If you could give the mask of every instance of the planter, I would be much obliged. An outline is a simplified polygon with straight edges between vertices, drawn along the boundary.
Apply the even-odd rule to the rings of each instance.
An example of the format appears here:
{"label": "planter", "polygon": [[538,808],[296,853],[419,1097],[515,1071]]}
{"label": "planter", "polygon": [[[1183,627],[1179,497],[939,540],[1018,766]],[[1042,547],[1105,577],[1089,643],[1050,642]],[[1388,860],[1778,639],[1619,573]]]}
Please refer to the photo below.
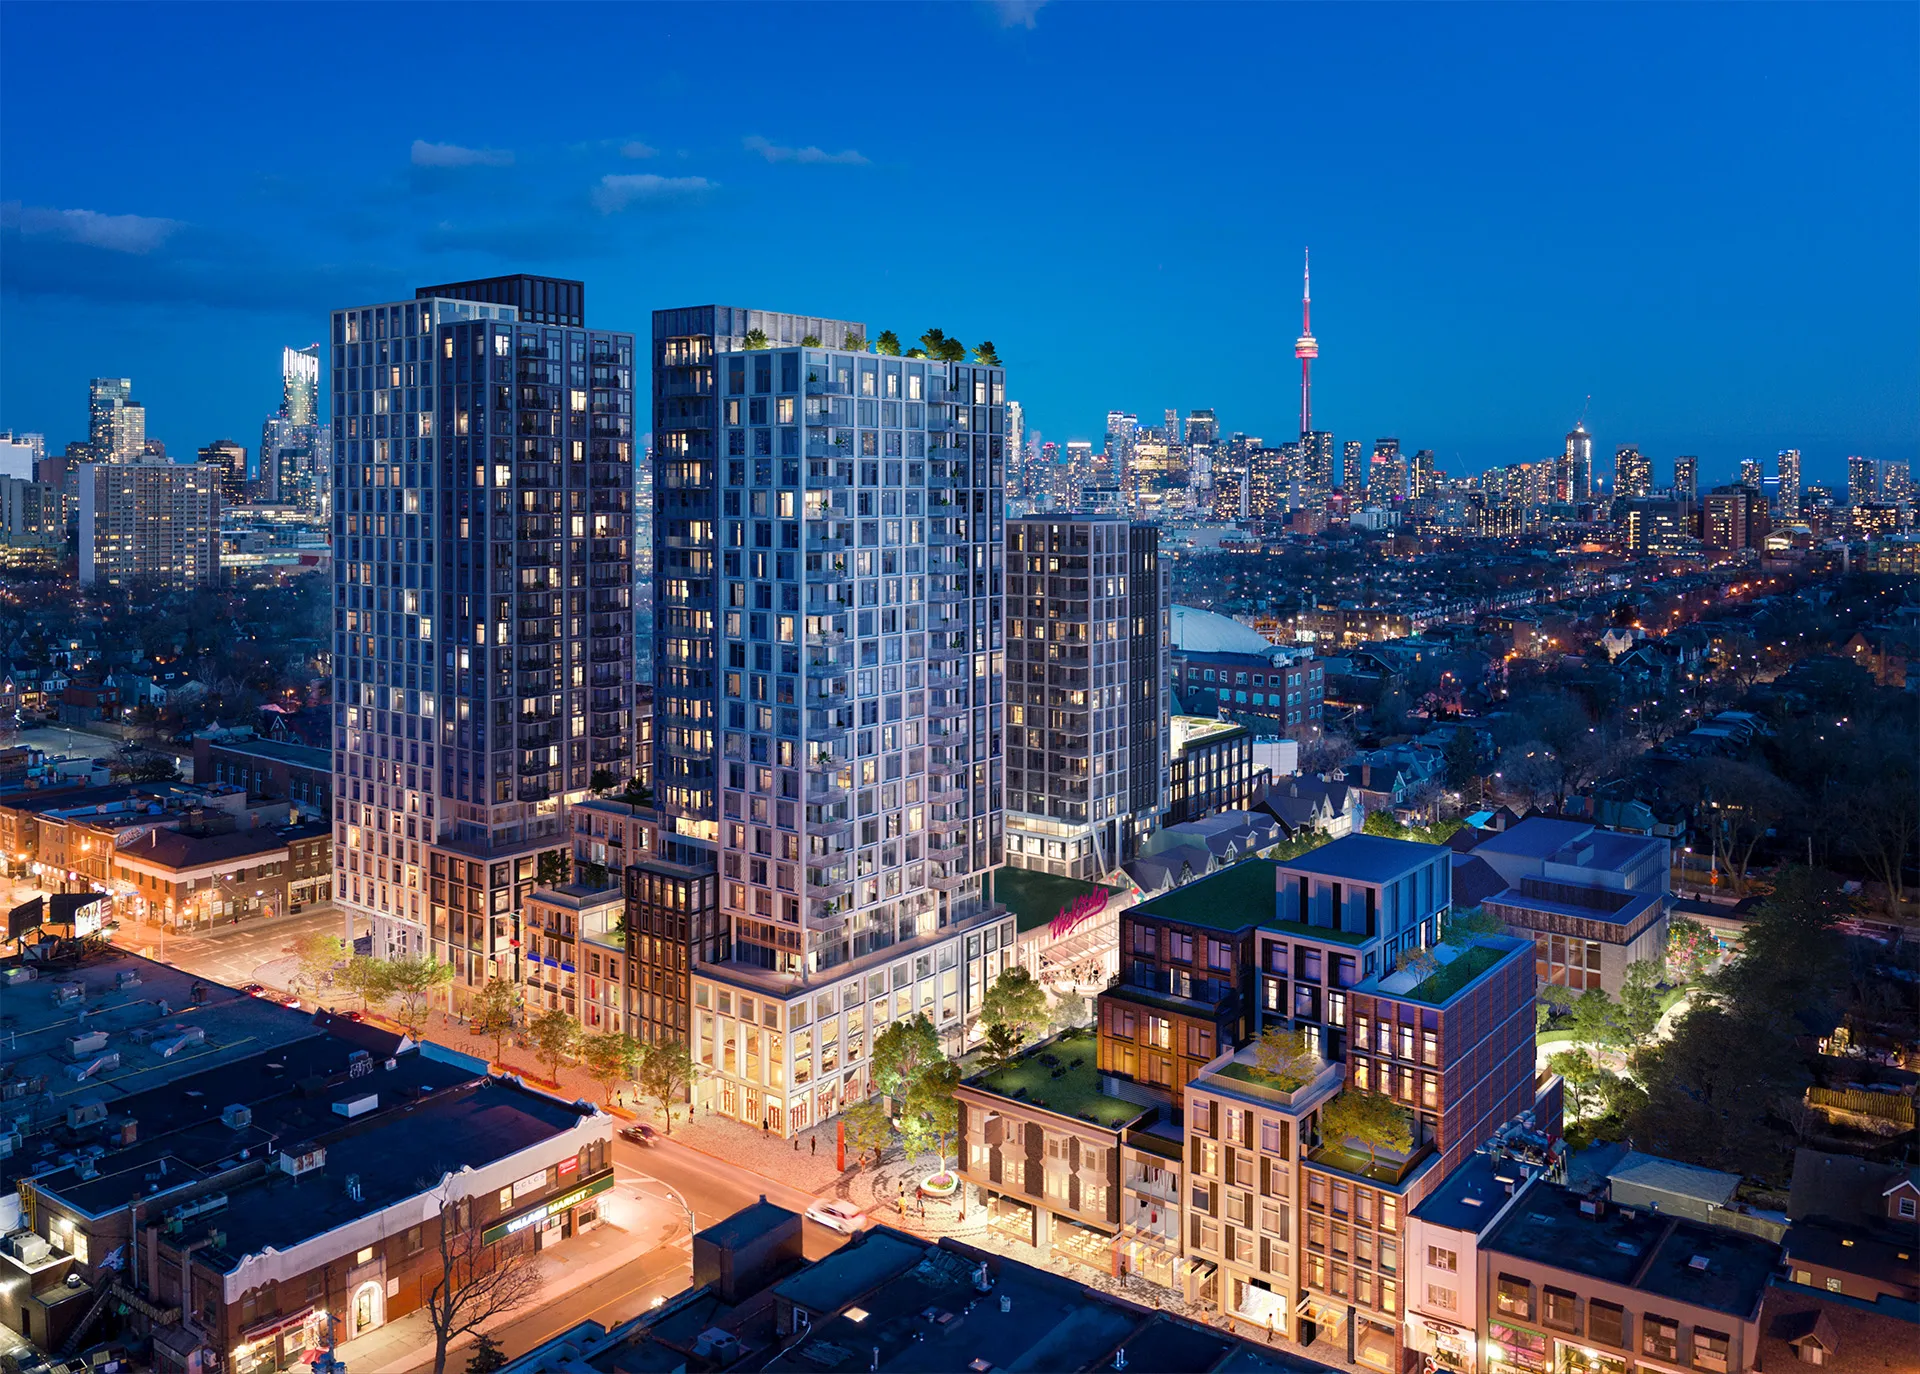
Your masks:
{"label": "planter", "polygon": [[920,1192],[927,1196],[935,1198],[949,1198],[957,1191],[961,1182],[957,1174],[944,1170],[924,1178],[919,1185]]}

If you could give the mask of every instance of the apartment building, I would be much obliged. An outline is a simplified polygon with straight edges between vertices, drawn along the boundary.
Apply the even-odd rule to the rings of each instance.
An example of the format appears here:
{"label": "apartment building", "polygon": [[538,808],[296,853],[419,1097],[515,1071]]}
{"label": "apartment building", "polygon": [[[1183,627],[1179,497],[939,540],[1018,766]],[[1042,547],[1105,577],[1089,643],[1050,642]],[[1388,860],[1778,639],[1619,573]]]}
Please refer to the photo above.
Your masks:
{"label": "apartment building", "polygon": [[1168,574],[1158,555],[1158,527],[1112,515],[1091,514],[1009,521],[1007,528],[1007,861],[1017,867],[1094,880],[1132,858],[1168,811],[1169,693]]}
{"label": "apartment building", "polygon": [[119,460],[82,465],[77,474],[79,579],[83,587],[103,583],[119,586],[142,580],[178,588],[213,586],[219,582],[220,470],[211,465]]}
{"label": "apartment building", "polygon": [[[539,857],[567,845],[566,807],[584,798],[596,772],[628,773],[633,749],[631,640],[634,389],[632,334],[586,328],[581,284],[515,277],[421,289],[413,299],[334,311],[330,330],[335,637],[333,647],[335,897],[349,919],[370,922],[376,955],[431,954],[455,968],[455,1001],[491,977],[518,977],[519,912],[537,877]],[[540,300],[539,319],[522,318],[518,301]]]}

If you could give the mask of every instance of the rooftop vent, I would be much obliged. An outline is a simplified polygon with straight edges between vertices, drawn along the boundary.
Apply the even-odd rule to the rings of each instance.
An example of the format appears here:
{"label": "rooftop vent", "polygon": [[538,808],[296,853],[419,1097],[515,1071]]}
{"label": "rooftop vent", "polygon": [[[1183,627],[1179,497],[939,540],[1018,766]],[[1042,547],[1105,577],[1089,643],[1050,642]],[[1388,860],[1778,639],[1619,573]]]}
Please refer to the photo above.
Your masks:
{"label": "rooftop vent", "polygon": [[1695,1254],[1689,1259],[1689,1268],[1694,1271],[1704,1273],[1709,1268],[1709,1260],[1705,1255]]}
{"label": "rooftop vent", "polygon": [[332,1105],[332,1113],[352,1119],[375,1109],[378,1105],[378,1094],[366,1093],[336,1101]]}
{"label": "rooftop vent", "polygon": [[221,1116],[222,1124],[235,1131],[251,1126],[252,1118],[251,1108],[244,1104],[231,1104],[224,1109]]}

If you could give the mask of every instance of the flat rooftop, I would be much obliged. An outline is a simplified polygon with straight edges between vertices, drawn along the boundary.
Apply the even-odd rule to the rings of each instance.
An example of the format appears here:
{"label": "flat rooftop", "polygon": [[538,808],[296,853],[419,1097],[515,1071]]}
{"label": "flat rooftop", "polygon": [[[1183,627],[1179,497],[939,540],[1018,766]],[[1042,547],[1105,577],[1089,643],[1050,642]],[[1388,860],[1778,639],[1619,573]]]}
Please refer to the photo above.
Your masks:
{"label": "flat rooftop", "polygon": [[1781,1247],[1762,1238],[1608,1202],[1600,1217],[1581,1212],[1581,1195],[1565,1188],[1539,1182],[1521,1198],[1501,1225],[1481,1243],[1490,1253],[1509,1255],[1745,1319],[1755,1313],[1768,1282],[1780,1262]]}
{"label": "flat rooftop", "polygon": [[1475,1235],[1483,1233],[1509,1199],[1509,1187],[1517,1189],[1527,1181],[1527,1172],[1514,1159],[1496,1159],[1476,1152],[1444,1178],[1413,1211],[1414,1216],[1433,1225]]}
{"label": "flat rooftop", "polygon": [[1016,918],[1018,931],[1022,933],[1050,923],[1072,902],[1100,890],[1100,885],[1074,878],[1038,872],[1008,865],[991,871],[990,900],[1006,907]]}
{"label": "flat rooftop", "polygon": [[1277,867],[1287,871],[1335,880],[1359,882],[1376,885],[1390,882],[1452,853],[1446,846],[1362,834],[1341,837],[1296,858],[1278,862]]}
{"label": "flat rooftop", "polygon": [[213,749],[243,754],[272,762],[329,772],[332,768],[330,751],[301,744],[255,737],[211,739],[207,743]]}

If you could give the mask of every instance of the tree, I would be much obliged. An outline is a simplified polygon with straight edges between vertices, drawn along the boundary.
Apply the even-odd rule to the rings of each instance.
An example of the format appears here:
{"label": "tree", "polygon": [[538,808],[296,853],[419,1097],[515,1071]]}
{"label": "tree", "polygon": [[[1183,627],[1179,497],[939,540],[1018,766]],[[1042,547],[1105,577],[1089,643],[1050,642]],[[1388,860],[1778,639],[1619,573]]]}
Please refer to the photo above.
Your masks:
{"label": "tree", "polygon": [[1644,1045],[1654,1037],[1662,1011],[1660,989],[1663,970],[1660,961],[1644,959],[1631,962],[1626,969],[1619,1000],[1616,1018],[1624,1043],[1636,1047]]}
{"label": "tree", "polygon": [[1592,1105],[1597,1094],[1602,1071],[1590,1052],[1580,1047],[1556,1052],[1547,1059],[1547,1068],[1561,1077],[1565,1086],[1570,1115],[1576,1119],[1586,1116],[1588,1106]]}
{"label": "tree", "polygon": [[1756,1176],[1778,1176],[1785,1163],[1789,1141],[1769,1125],[1769,1110],[1782,1096],[1795,1095],[1806,1078],[1787,1026],[1775,1015],[1742,1013],[1720,1005],[1696,1006],[1680,1018],[1673,1038],[1635,1062],[1646,1096],[1628,1121],[1638,1147],[1684,1162]]}
{"label": "tree", "polygon": [[702,1074],[702,1069],[685,1044],[679,1041],[664,1041],[651,1044],[642,1058],[637,1079],[638,1088],[657,1103],[664,1120],[667,1134],[671,1135],[675,1105],[685,1098],[690,1098],[691,1089]]}
{"label": "tree", "polygon": [[928,1065],[943,1059],[944,1055],[938,1032],[925,1014],[921,1013],[909,1019],[892,1022],[875,1037],[872,1055],[872,1081],[880,1091],[890,1096],[901,1096],[910,1082]]}
{"label": "tree", "polygon": [[1413,1144],[1411,1114],[1384,1094],[1348,1088],[1329,1099],[1320,1110],[1320,1129],[1323,1140],[1330,1144],[1358,1139],[1369,1151],[1370,1167],[1377,1164],[1377,1151],[1384,1148],[1396,1152],[1409,1151]]}
{"label": "tree", "polygon": [[958,1128],[958,1105],[955,1092],[961,1080],[957,1063],[944,1059],[923,1068],[908,1086],[902,1113],[903,1142],[911,1156],[935,1150],[944,1169],[948,1143],[956,1136]]}
{"label": "tree", "polygon": [[411,1038],[419,1039],[427,1018],[427,999],[434,990],[450,983],[454,977],[452,967],[429,955],[396,959],[387,961],[386,983],[398,1003],[395,1016]]}
{"label": "tree", "polygon": [[1445,780],[1448,788],[1464,794],[1479,779],[1480,755],[1478,740],[1472,731],[1465,728],[1456,728],[1444,751]]}
{"label": "tree", "polygon": [[434,1374],[445,1374],[450,1347],[453,1341],[522,1306],[538,1293],[542,1282],[533,1251],[526,1236],[511,1237],[495,1246],[485,1242],[470,1199],[454,1199],[447,1190],[442,1193],[438,1232],[439,1264],[423,1276],[423,1307],[434,1335]]}
{"label": "tree", "polygon": [[1735,760],[1711,759],[1695,765],[1697,789],[1706,812],[1705,821],[1715,835],[1719,852],[1725,857],[1736,895],[1744,895],[1747,890],[1747,870],[1755,848],[1795,807],[1799,799],[1796,790],[1763,767]]}
{"label": "tree", "polygon": [[865,337],[856,332],[848,332],[844,338],[842,346],[845,350],[855,352],[863,352],[867,350],[867,341]]}
{"label": "tree", "polygon": [[1014,965],[1004,970],[987,989],[981,1004],[980,1019],[990,1026],[1003,1026],[1023,1040],[1045,1032],[1049,1019],[1045,991],[1024,966]]}
{"label": "tree", "polygon": [[344,938],[323,932],[313,932],[295,938],[294,951],[299,963],[299,976],[317,991],[324,981],[349,954],[349,946]]}
{"label": "tree", "polygon": [[612,769],[602,767],[593,769],[589,777],[589,788],[597,797],[612,789],[618,779]]}
{"label": "tree", "polygon": [[490,1334],[483,1332],[476,1337],[466,1368],[466,1374],[490,1374],[504,1367],[509,1362],[506,1353]]}
{"label": "tree", "polygon": [[975,361],[981,364],[993,366],[1001,363],[994,346],[990,341],[983,341],[974,348]]}
{"label": "tree", "polygon": [[169,756],[159,755],[149,755],[132,765],[129,771],[130,780],[136,782],[150,782],[177,781],[179,777],[176,760]]}
{"label": "tree", "polygon": [[1282,1092],[1292,1092],[1310,1080],[1317,1067],[1317,1059],[1303,1030],[1272,1026],[1264,1031],[1255,1043],[1255,1073]]}
{"label": "tree", "polygon": [[[1886,891],[1887,914],[1896,920],[1900,920],[1902,882],[1920,822],[1920,799],[1911,770],[1890,758],[1882,770],[1844,790],[1839,807],[1842,845]],[[1905,758],[1911,761],[1914,747],[1909,739]]]}
{"label": "tree", "polygon": [[1590,1044],[1615,1045],[1622,1043],[1625,1037],[1616,1006],[1602,988],[1594,987],[1586,990],[1572,1003],[1570,1028],[1577,1040]]}
{"label": "tree", "polygon": [[981,1051],[988,1063],[996,1067],[1009,1061],[1017,1054],[1023,1041],[1023,1036],[1018,1030],[1001,1023],[988,1024]]}
{"label": "tree", "polygon": [[1480,905],[1449,914],[1442,922],[1442,943],[1453,945],[1467,944],[1479,939],[1505,935],[1508,927]]}
{"label": "tree", "polygon": [[518,989],[510,981],[495,977],[489,979],[469,1005],[471,1028],[475,1034],[492,1039],[494,1048],[493,1063],[501,1063],[504,1058],[504,1042],[513,1027],[519,1003]]}
{"label": "tree", "polygon": [[561,1064],[572,1058],[578,1046],[581,1033],[579,1023],[564,1008],[556,1006],[541,1012],[529,1025],[528,1033],[539,1059],[549,1067],[549,1077],[558,1083]]}
{"label": "tree", "polygon": [[805,347],[816,348],[821,346],[821,339],[819,335],[812,333],[806,333],[801,340],[801,346]]}
{"label": "tree", "polygon": [[1414,946],[1401,951],[1396,960],[1395,966],[1397,971],[1411,973],[1417,985],[1438,971],[1440,964],[1435,955],[1425,948]]}
{"label": "tree", "polygon": [[856,1160],[871,1150],[877,1166],[882,1152],[893,1135],[893,1124],[886,1110],[877,1099],[869,1099],[849,1107],[845,1113],[846,1140],[856,1150]]}
{"label": "tree", "polygon": [[567,884],[571,873],[571,853],[565,849],[554,849],[539,854],[537,866],[537,881],[543,886],[553,887]]}
{"label": "tree", "polygon": [[743,347],[748,350],[758,350],[768,348],[769,340],[764,331],[756,327],[748,330],[743,339]]}
{"label": "tree", "polygon": [[1670,916],[1665,955],[1668,976],[1681,983],[1693,982],[1705,973],[1719,953],[1717,940],[1703,923],[1684,915]]}
{"label": "tree", "polygon": [[898,356],[900,352],[900,341],[896,333],[891,330],[883,330],[877,337],[875,344],[876,353],[888,356]]}
{"label": "tree", "polygon": [[341,985],[358,998],[361,1012],[369,1011],[374,1004],[384,1004],[393,994],[388,962],[357,955],[348,960],[338,979]]}
{"label": "tree", "polygon": [[1077,1027],[1088,1023],[1089,1013],[1087,999],[1075,988],[1069,987],[1056,1001],[1053,1011],[1053,1024],[1065,1029]]}
{"label": "tree", "polygon": [[631,1036],[616,1031],[585,1035],[580,1044],[581,1062],[589,1076],[602,1086],[604,1103],[611,1103],[615,1084],[636,1079],[640,1062],[645,1052],[641,1043]]}

